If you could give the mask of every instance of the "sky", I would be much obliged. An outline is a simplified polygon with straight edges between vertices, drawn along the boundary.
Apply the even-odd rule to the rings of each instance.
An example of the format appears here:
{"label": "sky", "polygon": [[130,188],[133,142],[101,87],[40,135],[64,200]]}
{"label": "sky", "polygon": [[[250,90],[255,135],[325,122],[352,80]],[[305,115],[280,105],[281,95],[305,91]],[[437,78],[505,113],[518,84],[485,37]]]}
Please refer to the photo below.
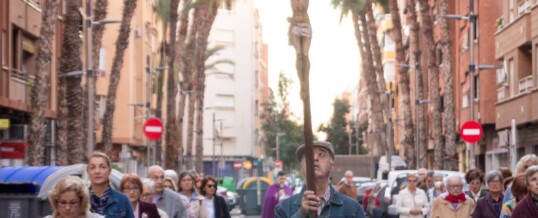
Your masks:
{"label": "sky", "polygon": [[[340,10],[333,7],[328,0],[310,0],[308,13],[312,27],[313,36],[309,54],[311,63],[310,76],[310,90],[312,121],[313,132],[321,139],[325,139],[325,135],[317,132],[318,126],[323,123],[328,123],[332,117],[334,99],[341,96],[344,91],[351,91],[358,84],[360,59],[351,19],[347,16],[340,22]],[[288,43],[288,26],[287,17],[291,17],[292,12],[289,0],[255,0],[255,4],[259,11],[263,32],[263,41],[269,45],[269,86],[276,92],[279,72],[282,72],[294,81],[289,95],[291,111],[302,121],[303,104],[299,94],[300,86],[295,66],[295,50]]]}

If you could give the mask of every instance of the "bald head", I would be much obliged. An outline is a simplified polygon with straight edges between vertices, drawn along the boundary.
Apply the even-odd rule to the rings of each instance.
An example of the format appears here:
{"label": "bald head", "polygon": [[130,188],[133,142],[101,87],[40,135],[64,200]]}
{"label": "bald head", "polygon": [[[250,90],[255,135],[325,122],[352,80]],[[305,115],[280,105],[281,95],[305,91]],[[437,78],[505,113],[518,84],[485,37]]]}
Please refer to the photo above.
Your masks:
{"label": "bald head", "polygon": [[347,170],[344,174],[344,176],[346,184],[350,185],[352,181],[353,176],[353,172],[349,170]]}
{"label": "bald head", "polygon": [[164,172],[163,168],[157,165],[153,165],[148,168],[148,174],[147,172],[148,178],[150,178],[155,184],[155,190],[156,194],[161,194],[164,189]]}

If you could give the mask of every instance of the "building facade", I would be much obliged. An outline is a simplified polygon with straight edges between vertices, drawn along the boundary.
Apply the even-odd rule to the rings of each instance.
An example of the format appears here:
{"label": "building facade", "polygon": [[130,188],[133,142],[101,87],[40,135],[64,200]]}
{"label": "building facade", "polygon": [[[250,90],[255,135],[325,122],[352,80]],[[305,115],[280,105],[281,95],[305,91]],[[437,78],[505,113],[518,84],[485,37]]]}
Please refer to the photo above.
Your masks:
{"label": "building facade", "polygon": [[[495,57],[502,67],[496,74],[496,80],[492,82],[496,90],[495,115],[494,113],[495,126],[498,136],[493,143],[497,148],[497,152],[492,152],[486,156],[486,161],[491,163],[486,165],[486,169],[493,169],[498,166],[505,166],[514,163],[526,154],[536,154],[538,145],[538,42],[538,0],[503,0],[501,14],[497,17],[496,30],[494,34],[495,46]],[[515,135],[515,144],[513,141]]]}
{"label": "building facade", "polygon": [[206,71],[206,88],[204,102],[206,108],[204,116],[204,173],[219,176],[241,176],[245,174],[253,175],[254,170],[242,169],[238,171],[233,169],[233,163],[240,161],[249,161],[253,169],[257,166],[258,160],[262,157],[264,149],[261,144],[261,115],[263,111],[263,103],[268,101],[267,66],[267,46],[263,45],[259,17],[252,0],[234,2],[231,10],[220,9],[211,30],[209,48],[216,46],[222,46],[226,49],[221,50],[217,56],[207,61],[223,59],[232,60],[234,64],[218,64],[215,72]]}

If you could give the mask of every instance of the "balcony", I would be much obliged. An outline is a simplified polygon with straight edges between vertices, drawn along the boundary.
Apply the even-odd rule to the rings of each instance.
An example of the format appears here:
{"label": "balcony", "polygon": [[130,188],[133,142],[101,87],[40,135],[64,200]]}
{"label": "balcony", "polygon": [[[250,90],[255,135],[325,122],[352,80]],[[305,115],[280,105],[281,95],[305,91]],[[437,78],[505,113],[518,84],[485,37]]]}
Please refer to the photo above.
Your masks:
{"label": "balcony", "polygon": [[534,87],[533,82],[533,76],[531,75],[526,77],[525,77],[519,80],[519,86],[518,84],[519,92],[520,94],[526,92],[528,92]]}
{"label": "balcony", "polygon": [[521,16],[522,15],[530,9],[531,5],[531,1],[529,0],[520,0],[518,4],[518,16]]}
{"label": "balcony", "polygon": [[9,89],[9,99],[12,101],[29,105],[30,103],[31,84],[34,80],[34,76],[23,73],[17,70],[11,70],[11,75]]}
{"label": "balcony", "polygon": [[517,125],[538,121],[538,115],[534,115],[538,112],[538,89],[530,89],[525,92],[503,101],[499,100],[496,104],[496,129],[498,130],[511,127],[511,120],[515,119]]}
{"label": "balcony", "polygon": [[503,24],[503,28],[499,30],[495,33],[496,50],[495,57],[497,59],[502,59],[504,55],[514,50],[523,45],[531,42],[532,40],[531,34],[532,30],[531,21],[531,13],[523,13],[522,15],[516,18],[513,22],[509,23]]}

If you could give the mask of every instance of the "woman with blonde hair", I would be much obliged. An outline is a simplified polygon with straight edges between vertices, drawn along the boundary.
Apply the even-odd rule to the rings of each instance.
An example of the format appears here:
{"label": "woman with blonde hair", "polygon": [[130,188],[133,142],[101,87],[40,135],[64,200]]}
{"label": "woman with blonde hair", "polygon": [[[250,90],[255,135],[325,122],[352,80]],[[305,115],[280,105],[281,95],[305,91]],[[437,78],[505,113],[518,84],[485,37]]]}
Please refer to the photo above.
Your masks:
{"label": "woman with blonde hair", "polygon": [[165,177],[164,180],[163,184],[165,188],[168,188],[174,192],[177,192],[178,189],[176,183],[173,178],[169,177]]}
{"label": "woman with blonde hair", "polygon": [[53,214],[45,217],[46,218],[104,218],[101,215],[89,212],[90,205],[89,202],[89,196],[87,188],[84,183],[79,177],[73,176],[69,176],[59,181],[58,181],[54,187],[48,194],[49,201],[53,210]]}
{"label": "woman with blonde hair", "polygon": [[201,196],[199,196],[197,188],[195,186],[195,182],[196,180],[194,174],[187,172],[182,172],[179,176],[179,185],[178,192],[182,198],[187,199],[186,204],[192,210],[192,214],[188,214],[189,218],[195,217],[200,218],[204,218],[208,217],[208,213],[203,200],[205,199]]}
{"label": "woman with blonde hair", "polygon": [[[513,174],[514,177],[522,173],[526,173],[527,169],[532,166],[537,165],[538,165],[538,157],[534,154],[529,154],[524,156],[517,162],[516,168]],[[505,194],[503,200],[504,203],[513,199],[514,199],[514,197],[511,191],[511,188],[512,184],[510,183],[506,188]]]}
{"label": "woman with blonde hair", "polygon": [[419,183],[419,178],[417,174],[407,174],[407,187],[399,192],[399,197],[396,204],[399,215],[403,218],[415,218],[424,217],[429,214],[430,208],[426,194],[423,190],[417,187],[418,181]]}
{"label": "woman with blonde hair", "polygon": [[91,211],[108,217],[121,218],[134,218],[134,212],[128,197],[110,187],[109,177],[111,173],[111,162],[108,156],[101,152],[93,152],[88,158],[88,162],[86,170],[91,183],[90,190],[90,197]]}

